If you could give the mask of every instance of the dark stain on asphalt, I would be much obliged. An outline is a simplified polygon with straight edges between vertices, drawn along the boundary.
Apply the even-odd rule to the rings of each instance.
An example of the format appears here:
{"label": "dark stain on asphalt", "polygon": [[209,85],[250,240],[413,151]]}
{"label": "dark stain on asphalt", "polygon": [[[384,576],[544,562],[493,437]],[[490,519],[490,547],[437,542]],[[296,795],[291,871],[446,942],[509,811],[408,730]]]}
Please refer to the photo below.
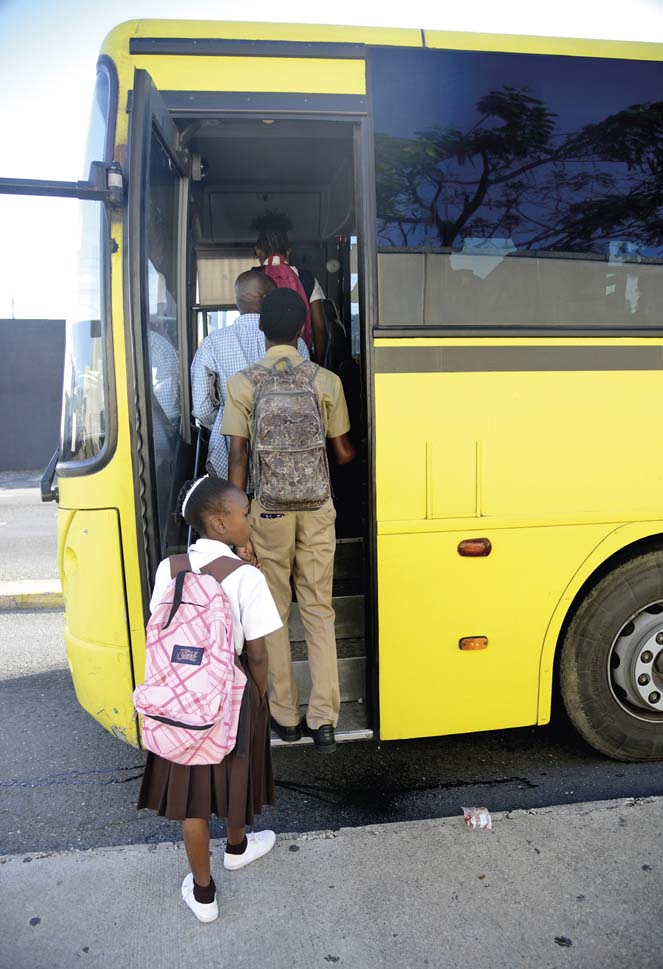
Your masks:
{"label": "dark stain on asphalt", "polygon": [[38,917],[34,917],[30,919],[29,923],[31,926],[35,926],[40,924],[42,919]]}
{"label": "dark stain on asphalt", "polygon": [[[342,805],[347,808],[361,809],[374,808],[376,792],[373,785],[365,787],[346,785],[313,784],[275,779],[275,786],[291,793],[296,794],[335,806]],[[379,792],[384,809],[388,810],[392,801],[405,794],[409,796],[418,793],[436,793],[470,786],[485,788],[507,785],[517,785],[520,790],[525,788],[536,789],[538,785],[527,778],[516,776],[491,779],[484,778],[425,784],[415,782],[407,785],[382,786]]]}
{"label": "dark stain on asphalt", "polygon": [[[90,785],[103,786],[126,783],[142,778],[143,768],[139,765],[132,766],[82,770],[72,769],[45,776],[28,778],[16,778],[0,781],[0,789],[17,788],[35,788],[51,786],[77,786]],[[120,774],[114,778],[111,774]]]}

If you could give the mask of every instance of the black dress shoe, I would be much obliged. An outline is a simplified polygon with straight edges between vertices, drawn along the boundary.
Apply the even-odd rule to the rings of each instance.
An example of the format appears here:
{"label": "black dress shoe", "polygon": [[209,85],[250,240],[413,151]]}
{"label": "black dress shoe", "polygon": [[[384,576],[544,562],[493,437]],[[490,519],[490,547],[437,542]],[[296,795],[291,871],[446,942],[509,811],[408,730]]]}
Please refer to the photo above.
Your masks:
{"label": "black dress shoe", "polygon": [[336,745],[334,727],[330,724],[325,724],[316,729],[310,728],[307,723],[305,716],[301,722],[301,730],[304,735],[312,738],[316,749],[320,752],[332,752],[336,750]]}
{"label": "black dress shoe", "polygon": [[299,741],[302,735],[301,727],[299,724],[294,726],[284,726],[278,723],[274,718],[270,716],[270,724],[272,729],[278,736],[281,740],[287,743],[293,743]]}

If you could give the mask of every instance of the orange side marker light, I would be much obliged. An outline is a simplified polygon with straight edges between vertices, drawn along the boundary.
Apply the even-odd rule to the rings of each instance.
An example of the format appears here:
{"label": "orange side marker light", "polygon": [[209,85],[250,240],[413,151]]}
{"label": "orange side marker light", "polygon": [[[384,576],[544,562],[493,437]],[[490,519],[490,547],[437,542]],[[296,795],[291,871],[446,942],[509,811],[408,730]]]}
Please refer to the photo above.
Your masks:
{"label": "orange side marker light", "polygon": [[488,638],[484,636],[475,636],[473,637],[464,637],[459,640],[459,648],[464,651],[476,651],[488,648]]}
{"label": "orange side marker light", "polygon": [[492,547],[490,540],[484,537],[464,540],[459,543],[458,550],[459,555],[469,557],[478,557],[487,556],[491,553]]}

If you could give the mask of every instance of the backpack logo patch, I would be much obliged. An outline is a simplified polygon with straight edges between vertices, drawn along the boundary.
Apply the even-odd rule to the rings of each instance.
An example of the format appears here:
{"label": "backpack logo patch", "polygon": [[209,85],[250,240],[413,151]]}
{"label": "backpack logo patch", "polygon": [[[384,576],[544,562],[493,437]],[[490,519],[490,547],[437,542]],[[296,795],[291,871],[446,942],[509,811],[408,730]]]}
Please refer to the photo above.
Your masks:
{"label": "backpack logo patch", "polygon": [[180,645],[174,645],[171,657],[171,662],[191,665],[200,666],[203,658],[204,651],[203,647],[196,647]]}

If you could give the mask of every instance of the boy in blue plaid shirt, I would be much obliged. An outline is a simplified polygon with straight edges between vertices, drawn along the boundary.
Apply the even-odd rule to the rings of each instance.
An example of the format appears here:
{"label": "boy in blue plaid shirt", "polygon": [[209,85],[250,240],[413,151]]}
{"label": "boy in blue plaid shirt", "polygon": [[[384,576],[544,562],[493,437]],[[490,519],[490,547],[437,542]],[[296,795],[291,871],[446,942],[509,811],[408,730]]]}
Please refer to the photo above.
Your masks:
{"label": "boy in blue plaid shirt", "polygon": [[[234,374],[259,362],[265,356],[265,338],[259,328],[260,310],[264,296],[277,286],[265,273],[250,270],[241,274],[235,282],[235,300],[241,315],[229,329],[214,331],[204,339],[195,355],[191,368],[193,414],[201,424],[211,430],[207,464],[207,472],[216,477],[227,478],[229,449],[226,437],[220,433],[227,393],[227,381]],[[303,339],[299,339],[297,349],[304,359],[309,359],[309,351]]]}

